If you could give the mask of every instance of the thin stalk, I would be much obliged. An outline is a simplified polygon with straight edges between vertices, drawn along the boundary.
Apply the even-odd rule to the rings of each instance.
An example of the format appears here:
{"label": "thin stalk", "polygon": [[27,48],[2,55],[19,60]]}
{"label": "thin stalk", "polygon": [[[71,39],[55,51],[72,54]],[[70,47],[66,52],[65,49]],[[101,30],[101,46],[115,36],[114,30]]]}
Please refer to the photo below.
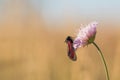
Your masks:
{"label": "thin stalk", "polygon": [[101,58],[104,65],[105,70],[106,74],[106,76],[107,80],[110,80],[109,75],[109,74],[108,70],[107,65],[102,52],[95,42],[92,42],[95,47],[97,48],[98,52],[99,53]]}

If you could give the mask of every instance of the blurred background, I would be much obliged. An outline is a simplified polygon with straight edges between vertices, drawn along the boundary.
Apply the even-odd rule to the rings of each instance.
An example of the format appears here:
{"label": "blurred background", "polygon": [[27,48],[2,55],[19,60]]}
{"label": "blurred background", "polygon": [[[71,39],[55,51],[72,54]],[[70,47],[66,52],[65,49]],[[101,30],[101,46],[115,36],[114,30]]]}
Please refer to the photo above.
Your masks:
{"label": "blurred background", "polygon": [[120,80],[120,42],[120,4],[120,0],[86,0],[0,0],[0,80],[106,80],[106,78],[103,64],[98,53],[96,49],[92,44],[87,47],[80,48],[76,51],[78,59],[75,63],[69,59],[67,55],[67,46],[64,42],[67,36],[70,35],[74,37],[76,32],[79,28],[81,24],[87,25],[89,23],[93,21],[97,21],[98,23],[97,33],[95,41],[99,46],[103,52],[105,58],[107,63],[110,76],[111,80]]}

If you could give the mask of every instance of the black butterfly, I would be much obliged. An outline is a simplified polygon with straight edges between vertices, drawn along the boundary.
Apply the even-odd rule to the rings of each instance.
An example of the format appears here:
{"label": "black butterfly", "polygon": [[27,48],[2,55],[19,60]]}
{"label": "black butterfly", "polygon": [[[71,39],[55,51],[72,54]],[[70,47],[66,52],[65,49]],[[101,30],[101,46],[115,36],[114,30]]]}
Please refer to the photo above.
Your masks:
{"label": "black butterfly", "polygon": [[68,36],[65,41],[67,43],[68,47],[68,56],[71,60],[76,61],[77,59],[77,58],[74,47],[73,46],[73,38],[72,40],[71,36]]}

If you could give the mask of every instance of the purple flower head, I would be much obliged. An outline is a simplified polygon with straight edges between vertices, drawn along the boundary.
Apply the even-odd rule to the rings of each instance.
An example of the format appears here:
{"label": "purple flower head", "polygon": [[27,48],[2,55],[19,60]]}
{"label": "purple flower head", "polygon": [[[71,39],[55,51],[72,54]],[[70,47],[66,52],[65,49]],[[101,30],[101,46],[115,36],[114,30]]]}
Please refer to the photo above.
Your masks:
{"label": "purple flower head", "polygon": [[84,28],[80,28],[76,37],[74,41],[73,42],[73,46],[75,50],[80,47],[83,47],[93,42],[95,38],[96,32],[96,28],[98,23],[95,21],[89,24],[85,27]]}

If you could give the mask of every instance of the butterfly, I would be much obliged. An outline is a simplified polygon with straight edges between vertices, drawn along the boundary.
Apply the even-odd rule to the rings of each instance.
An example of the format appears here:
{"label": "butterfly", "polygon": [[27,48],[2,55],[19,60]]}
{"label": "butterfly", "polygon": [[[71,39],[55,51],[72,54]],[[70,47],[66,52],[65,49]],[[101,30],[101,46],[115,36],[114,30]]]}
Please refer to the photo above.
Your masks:
{"label": "butterfly", "polygon": [[73,46],[73,40],[71,36],[68,36],[65,41],[67,43],[68,47],[68,56],[71,60],[76,61],[77,59],[77,58],[74,47]]}

